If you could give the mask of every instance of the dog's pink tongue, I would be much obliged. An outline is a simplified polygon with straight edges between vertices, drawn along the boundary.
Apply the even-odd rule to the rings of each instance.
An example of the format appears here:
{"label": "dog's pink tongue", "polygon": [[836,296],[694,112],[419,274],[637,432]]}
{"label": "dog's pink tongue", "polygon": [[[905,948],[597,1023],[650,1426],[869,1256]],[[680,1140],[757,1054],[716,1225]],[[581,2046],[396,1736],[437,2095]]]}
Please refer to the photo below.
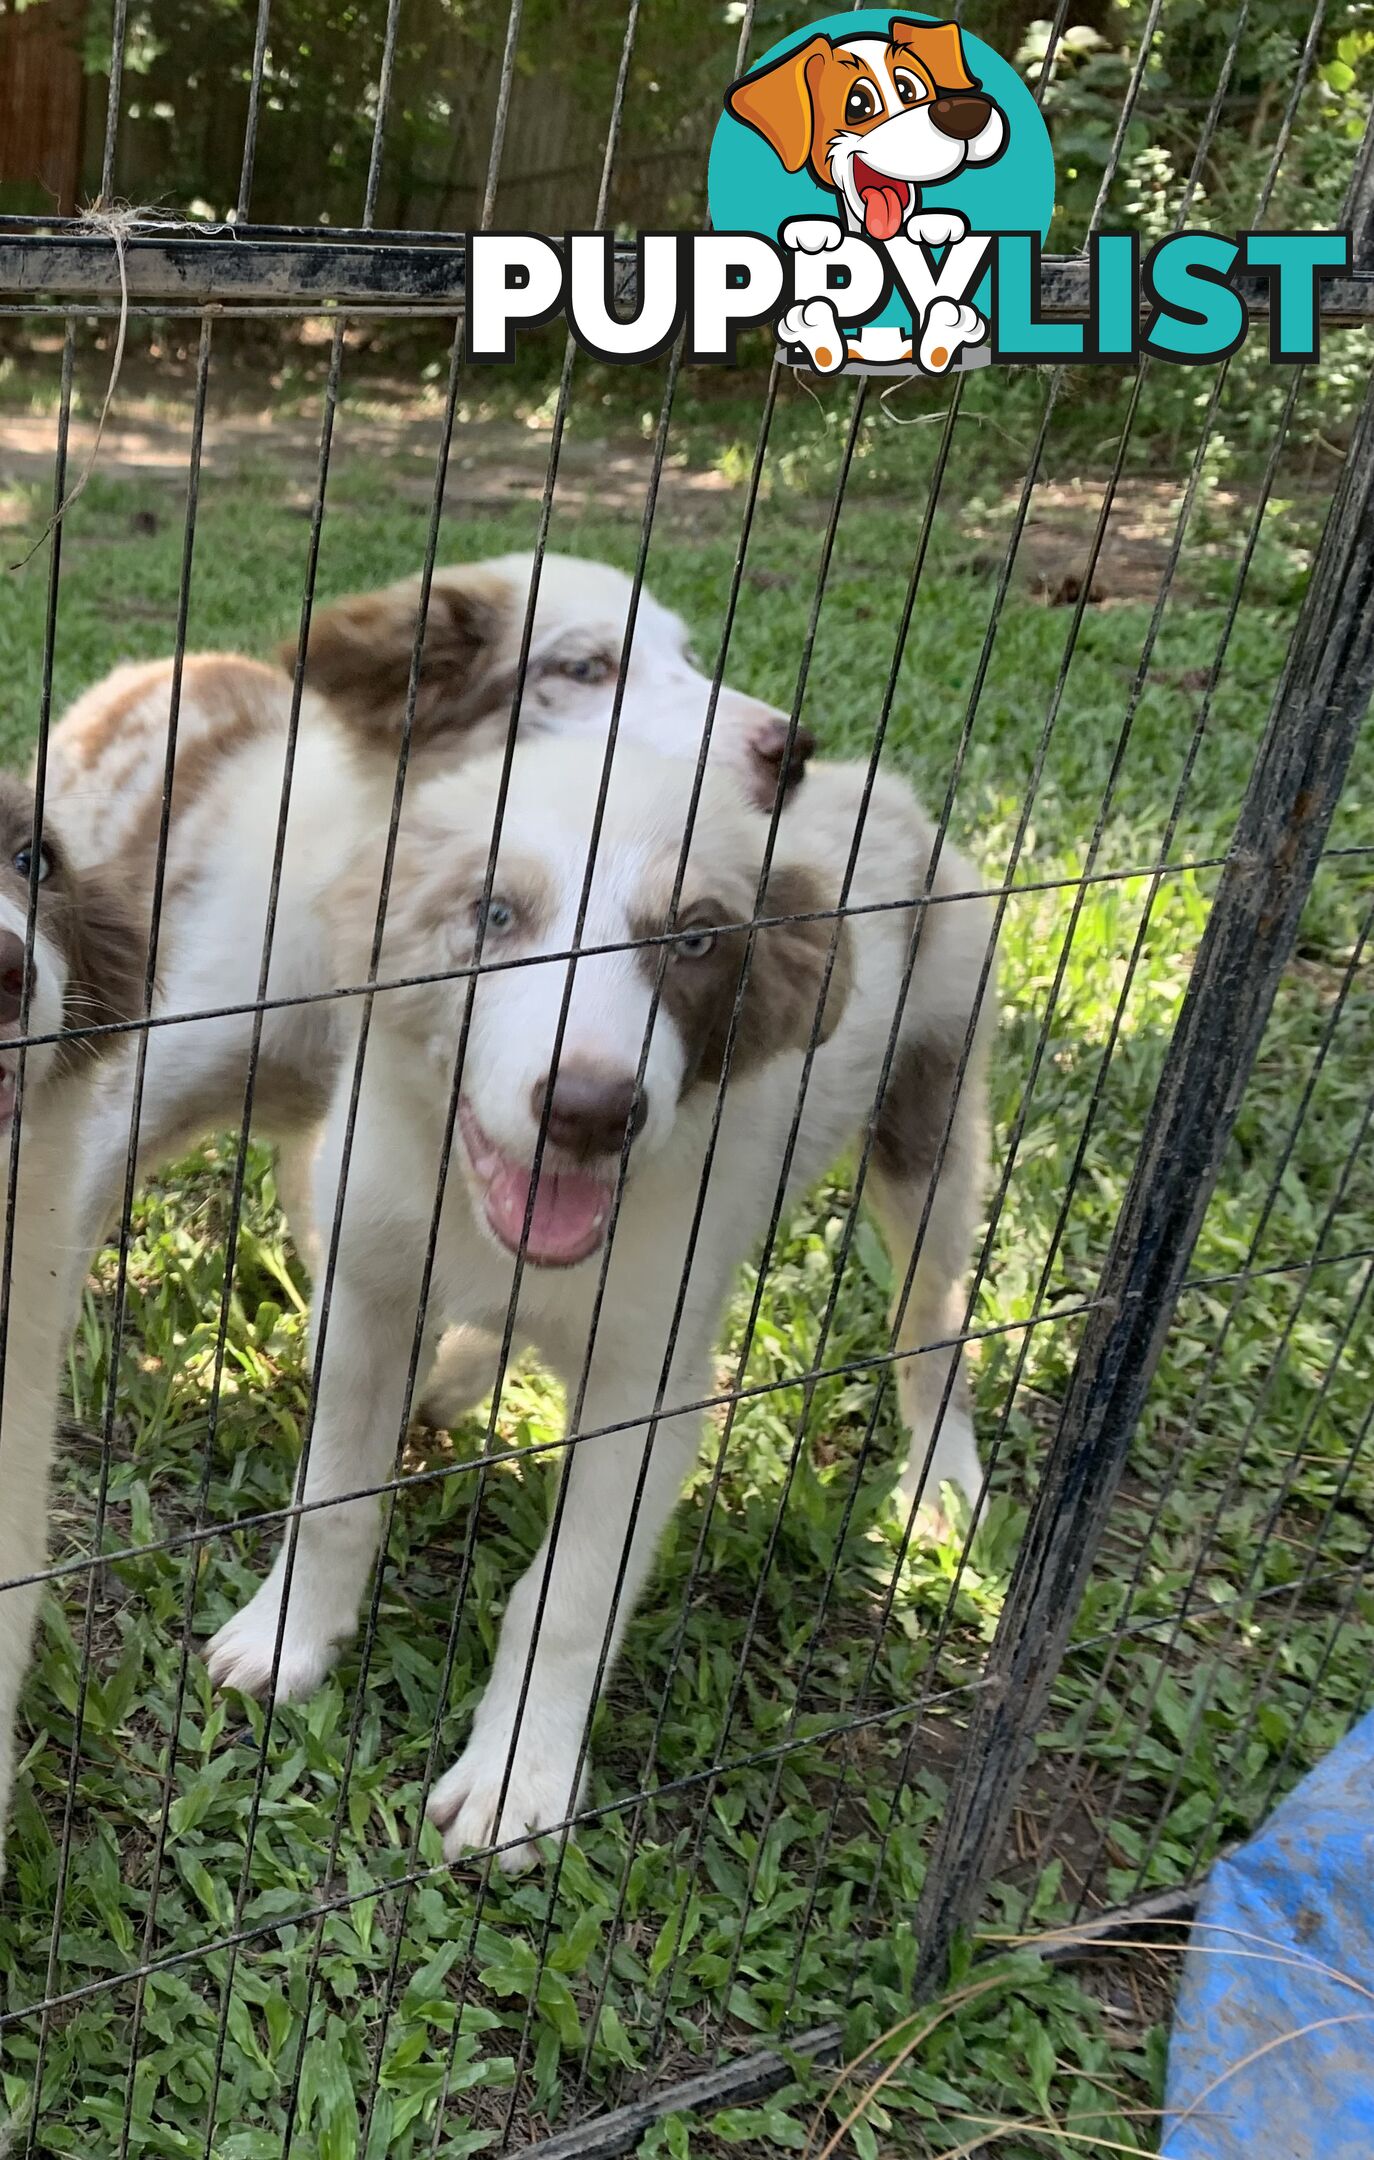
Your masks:
{"label": "dog's pink tongue", "polygon": [[[539,1180],[525,1248],[526,1258],[536,1265],[570,1265],[586,1257],[601,1244],[610,1210],[611,1192],[606,1182],[581,1172],[545,1170]],[[485,1203],[488,1220],[497,1236],[512,1250],[520,1249],[529,1197],[529,1167],[503,1162],[486,1187]]]}
{"label": "dog's pink tongue", "polygon": [[906,199],[906,190],[893,185],[873,185],[862,188],[865,230],[870,238],[884,243],[896,236],[899,230]]}

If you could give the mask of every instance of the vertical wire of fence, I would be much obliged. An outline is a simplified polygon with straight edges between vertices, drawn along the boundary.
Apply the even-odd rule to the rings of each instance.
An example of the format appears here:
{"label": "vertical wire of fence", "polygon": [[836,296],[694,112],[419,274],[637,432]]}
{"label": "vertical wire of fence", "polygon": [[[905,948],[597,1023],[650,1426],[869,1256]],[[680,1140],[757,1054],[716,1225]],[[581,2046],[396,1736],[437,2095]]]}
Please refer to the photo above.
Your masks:
{"label": "vertical wire of fence", "polygon": [[971,1921],[1007,1823],[1155,1369],[1269,1012],[1290,955],[1374,684],[1374,609],[1367,558],[1374,507],[1374,403],[1366,400],[1327,521],[1261,752],[1245,795],[1100,1286],[1100,1297],[1064,1401],[991,1657],[998,1685],[977,1707],[918,1917],[923,1979],[936,1985],[957,1930]]}

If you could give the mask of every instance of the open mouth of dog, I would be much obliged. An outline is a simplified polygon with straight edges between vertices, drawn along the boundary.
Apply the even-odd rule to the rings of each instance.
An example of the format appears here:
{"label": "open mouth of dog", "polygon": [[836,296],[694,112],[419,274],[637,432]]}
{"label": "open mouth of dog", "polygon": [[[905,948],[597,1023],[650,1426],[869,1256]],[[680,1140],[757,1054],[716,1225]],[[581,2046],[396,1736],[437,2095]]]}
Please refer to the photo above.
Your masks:
{"label": "open mouth of dog", "polygon": [[540,1267],[570,1267],[591,1256],[604,1242],[614,1200],[618,1163],[602,1174],[556,1160],[546,1150],[530,1207],[533,1162],[505,1153],[486,1133],[465,1099],[459,1104],[459,1120],[468,1164],[481,1195],[486,1224],[503,1247]]}
{"label": "open mouth of dog", "polygon": [[856,152],[852,161],[851,170],[854,188],[862,207],[864,228],[869,237],[880,242],[894,239],[916,206],[916,191],[913,183],[881,172]]}

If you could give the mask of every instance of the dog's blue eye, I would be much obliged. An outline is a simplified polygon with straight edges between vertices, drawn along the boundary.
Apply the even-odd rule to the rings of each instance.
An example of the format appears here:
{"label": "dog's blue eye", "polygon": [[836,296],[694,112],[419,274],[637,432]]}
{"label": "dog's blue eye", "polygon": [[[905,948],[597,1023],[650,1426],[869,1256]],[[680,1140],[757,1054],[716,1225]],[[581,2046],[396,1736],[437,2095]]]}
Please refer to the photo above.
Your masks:
{"label": "dog's blue eye", "polygon": [[717,940],[717,933],[710,929],[699,929],[683,932],[677,937],[675,949],[678,957],[690,960],[706,958],[714,950]]}
{"label": "dog's blue eye", "polygon": [[[33,853],[31,848],[26,845],[17,851],[13,858],[13,868],[26,880],[31,879],[33,863]],[[48,878],[51,868],[51,860],[46,848],[40,847],[38,854],[38,864],[37,877],[39,884]]]}
{"label": "dog's blue eye", "polygon": [[479,926],[484,927],[488,934],[501,933],[511,928],[515,919],[515,911],[512,905],[498,896],[492,896],[484,908],[480,899],[474,903],[474,914]]}
{"label": "dog's blue eye", "polygon": [[611,678],[615,672],[615,666],[604,656],[590,656],[567,661],[562,664],[561,671],[567,678],[583,684],[598,684]]}

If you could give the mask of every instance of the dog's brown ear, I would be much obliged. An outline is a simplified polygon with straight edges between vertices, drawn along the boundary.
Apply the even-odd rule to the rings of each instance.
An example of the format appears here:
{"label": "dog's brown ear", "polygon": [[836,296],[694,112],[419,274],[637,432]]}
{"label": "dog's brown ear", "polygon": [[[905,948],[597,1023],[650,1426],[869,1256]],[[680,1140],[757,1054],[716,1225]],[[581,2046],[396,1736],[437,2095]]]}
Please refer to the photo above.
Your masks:
{"label": "dog's brown ear", "polygon": [[890,42],[910,51],[938,89],[963,91],[978,87],[976,80],[968,71],[959,26],[953,22],[921,23],[894,19],[890,26]]}
{"label": "dog's brown ear", "polygon": [[780,790],[785,801],[789,799],[804,776],[808,762],[816,748],[816,738],[809,728],[798,724],[794,729],[785,715],[769,714],[756,725],[750,736],[751,765],[750,792],[756,807],[771,813]]}
{"label": "dog's brown ear", "polygon": [[[93,869],[70,875],[71,892],[64,924],[67,967],[63,1025],[73,1029],[107,1026],[140,1018],[144,1014],[148,945],[147,907],[131,894],[127,878],[106,869]],[[62,1047],[67,1060],[112,1054],[130,1039],[122,1033],[85,1037]]]}
{"label": "dog's brown ear", "polygon": [[813,875],[802,866],[780,866],[770,874],[761,911],[762,925],[756,933],[740,1028],[770,1053],[784,1047],[805,1049],[813,1038],[824,1044],[837,1028],[848,999],[852,977],[851,931],[847,922],[823,911],[828,903]]}
{"label": "dog's brown ear", "polygon": [[812,151],[815,127],[812,88],[816,68],[833,50],[829,39],[819,34],[763,70],[744,77],[729,88],[725,101],[729,113],[761,135],[772,147],[789,173],[802,170]]}
{"label": "dog's brown ear", "polygon": [[[395,749],[404,724],[420,596],[418,582],[412,579],[380,591],[345,599],[315,613],[310,624],[304,682],[325,697],[364,741]],[[495,654],[504,620],[497,583],[478,572],[441,572],[432,583],[417,682],[412,741],[416,746],[469,729],[490,700]],[[294,670],[297,648],[290,641],[278,649],[282,666]]]}

